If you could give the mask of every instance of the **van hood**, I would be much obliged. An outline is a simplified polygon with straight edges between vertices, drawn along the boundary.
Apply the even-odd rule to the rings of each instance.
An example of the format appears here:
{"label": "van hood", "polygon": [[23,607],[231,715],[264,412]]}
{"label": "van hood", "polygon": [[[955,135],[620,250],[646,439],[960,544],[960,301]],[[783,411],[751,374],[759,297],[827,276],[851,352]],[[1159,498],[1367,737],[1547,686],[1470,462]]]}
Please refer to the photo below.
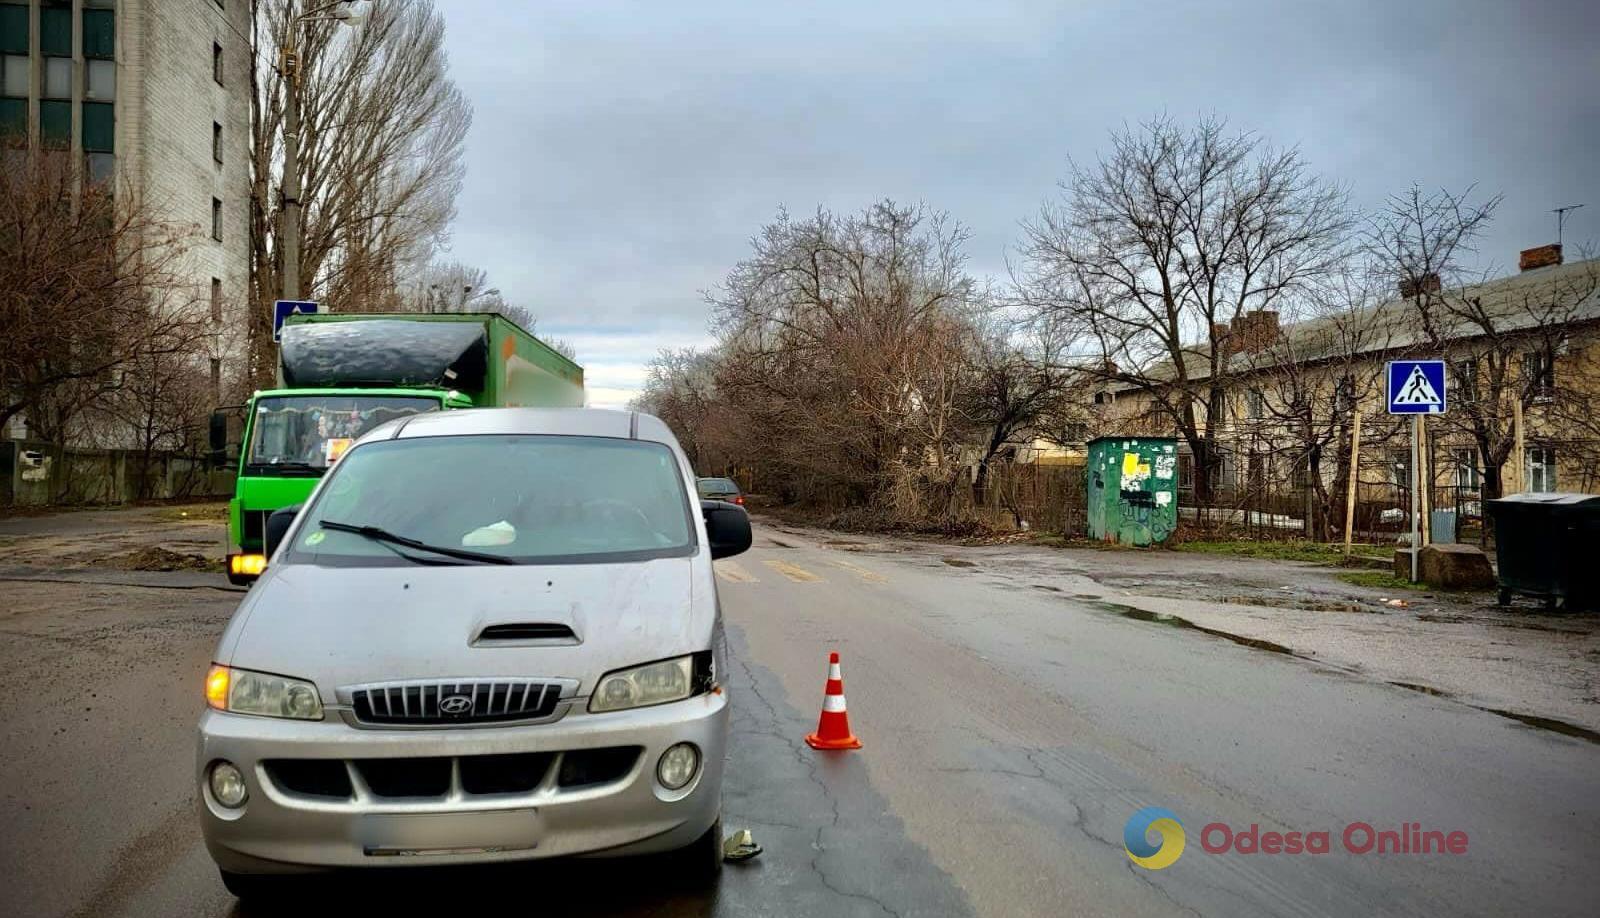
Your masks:
{"label": "van hood", "polygon": [[[312,680],[330,703],[338,686],[406,679],[506,677],[569,678],[579,680],[578,695],[587,695],[604,672],[711,648],[715,602],[695,595],[693,557],[616,564],[345,567],[292,564],[270,569],[256,585],[221,639],[219,663]],[[495,642],[478,639],[487,626],[528,623],[561,625],[571,629],[573,638]]]}

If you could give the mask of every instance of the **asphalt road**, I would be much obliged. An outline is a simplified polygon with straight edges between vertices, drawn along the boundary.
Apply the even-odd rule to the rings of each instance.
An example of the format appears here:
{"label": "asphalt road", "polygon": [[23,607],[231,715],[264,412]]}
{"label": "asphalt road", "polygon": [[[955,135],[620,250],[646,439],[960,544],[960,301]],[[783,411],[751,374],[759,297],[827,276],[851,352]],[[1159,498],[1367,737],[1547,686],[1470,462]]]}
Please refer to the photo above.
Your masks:
{"label": "asphalt road", "polygon": [[[376,880],[340,878],[308,889],[293,913],[358,894],[370,911],[501,910],[616,915],[1255,915],[1592,914],[1600,891],[1600,746],[1306,660],[1155,623],[1116,604],[1116,596],[1036,575],[1016,554],[926,548],[890,551],[760,526],[752,552],[718,566],[735,663],[728,681],[736,712],[725,797],[726,825],[751,827],[767,852],[749,864],[729,867],[714,897],[677,894],[656,864],[603,862],[380,874]],[[220,884],[199,840],[192,811],[192,733],[205,663],[238,595],[204,586],[207,574],[138,575],[107,572],[41,582],[0,577],[0,728],[0,914],[26,916],[288,914],[238,908]],[[841,651],[852,726],[866,745],[859,752],[819,755],[801,742],[816,723],[829,649]],[[1352,822],[1467,833],[1466,854],[1350,854],[1340,834]],[[1164,871],[1135,867],[1123,849],[1123,825],[1143,806],[1171,809],[1185,829],[1186,853]],[[1271,831],[1330,832],[1332,851],[1315,855],[1207,853],[1200,840],[1207,823]]]}

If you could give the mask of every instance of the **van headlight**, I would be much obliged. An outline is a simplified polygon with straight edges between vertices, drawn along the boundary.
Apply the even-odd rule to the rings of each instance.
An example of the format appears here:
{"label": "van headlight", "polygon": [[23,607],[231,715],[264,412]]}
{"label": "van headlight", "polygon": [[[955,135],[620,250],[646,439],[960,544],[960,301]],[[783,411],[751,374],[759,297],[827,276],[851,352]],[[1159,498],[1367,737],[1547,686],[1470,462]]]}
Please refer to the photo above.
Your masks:
{"label": "van headlight", "polygon": [[323,719],[323,710],[316,687],[310,681],[213,664],[207,675],[205,692],[208,705],[214,709],[237,713],[293,719],[318,720]]}
{"label": "van headlight", "polygon": [[590,699],[588,709],[592,714],[649,706],[682,700],[710,689],[710,654],[693,654],[605,674],[599,681]]}

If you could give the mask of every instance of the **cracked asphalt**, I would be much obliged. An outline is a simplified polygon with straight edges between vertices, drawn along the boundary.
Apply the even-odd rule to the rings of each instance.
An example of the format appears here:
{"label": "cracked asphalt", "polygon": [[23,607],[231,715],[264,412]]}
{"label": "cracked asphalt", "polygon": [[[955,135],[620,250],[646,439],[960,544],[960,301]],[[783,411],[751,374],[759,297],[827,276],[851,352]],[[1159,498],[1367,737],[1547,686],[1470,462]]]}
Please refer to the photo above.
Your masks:
{"label": "cracked asphalt", "polygon": [[[835,538],[760,525],[752,552],[718,565],[733,667],[726,677],[735,712],[724,802],[726,828],[750,827],[766,853],[727,870],[714,896],[686,896],[656,862],[586,861],[483,870],[430,869],[308,883],[292,914],[358,901],[362,911],[457,914],[470,909],[585,915],[1411,915],[1592,914],[1600,889],[1600,744],[1519,723],[1453,699],[1400,688],[1360,672],[1121,615],[1097,594],[1038,588],[1044,555]],[[241,910],[222,888],[197,836],[190,774],[199,682],[216,637],[238,599],[215,575],[55,568],[37,558],[0,568],[0,723],[0,915],[278,915],[292,910]],[[1383,830],[1409,823],[1470,836],[1465,855],[1349,854],[1339,832],[1357,820]],[[1123,825],[1142,806],[1170,808],[1185,826],[1186,853],[1161,872],[1134,866],[1123,848]],[[1208,823],[1270,831],[1331,831],[1334,850],[1320,855],[1210,854],[1200,844]],[[840,650],[852,727],[865,746],[858,752],[818,754],[802,742],[816,724],[829,650]]]}

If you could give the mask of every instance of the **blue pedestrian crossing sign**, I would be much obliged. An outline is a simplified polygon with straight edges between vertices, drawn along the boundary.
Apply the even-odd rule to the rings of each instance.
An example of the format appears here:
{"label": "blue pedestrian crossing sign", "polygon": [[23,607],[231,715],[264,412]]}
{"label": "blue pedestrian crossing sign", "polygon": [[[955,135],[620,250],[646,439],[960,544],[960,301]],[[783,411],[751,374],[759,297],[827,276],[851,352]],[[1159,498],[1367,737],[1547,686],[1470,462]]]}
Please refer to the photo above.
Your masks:
{"label": "blue pedestrian crossing sign", "polygon": [[282,327],[289,316],[296,314],[314,314],[318,312],[318,303],[314,301],[304,301],[276,300],[274,306],[273,342],[280,341]]}
{"label": "blue pedestrian crossing sign", "polygon": [[1446,410],[1445,362],[1441,360],[1399,360],[1387,362],[1387,384],[1388,412],[1392,414],[1444,414]]}

